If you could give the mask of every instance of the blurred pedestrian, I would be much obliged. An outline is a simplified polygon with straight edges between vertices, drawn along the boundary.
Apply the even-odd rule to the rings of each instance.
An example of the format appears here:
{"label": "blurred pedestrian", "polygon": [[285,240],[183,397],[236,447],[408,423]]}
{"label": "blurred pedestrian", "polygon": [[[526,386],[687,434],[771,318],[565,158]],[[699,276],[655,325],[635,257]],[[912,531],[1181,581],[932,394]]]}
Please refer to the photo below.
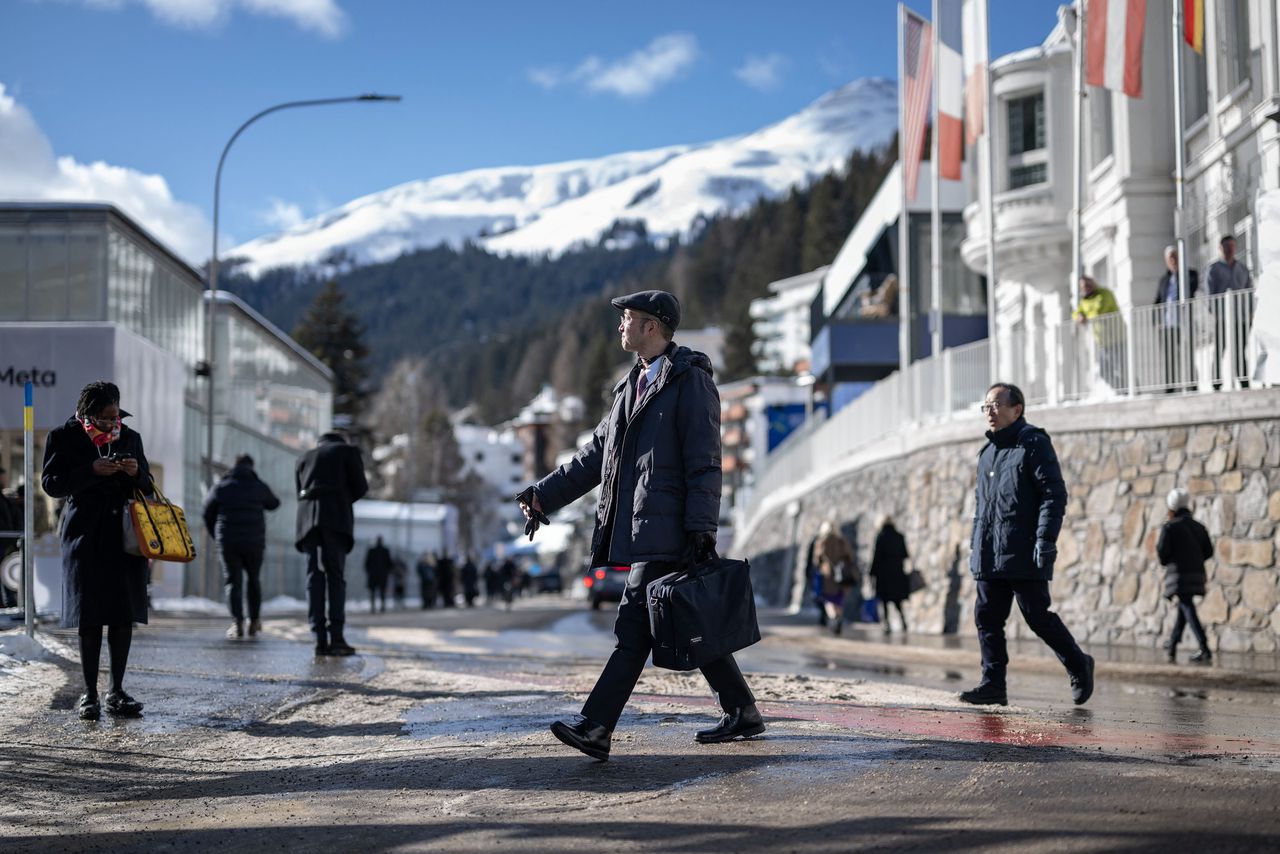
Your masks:
{"label": "blurred pedestrian", "polygon": [[[8,486],[8,477],[5,469],[0,466],[0,532],[6,531],[15,532],[15,535],[0,537],[0,561],[9,554],[17,550],[19,539],[17,532],[23,531],[24,519],[23,508],[19,502],[10,498],[6,491]],[[0,607],[10,607],[18,604],[16,594],[11,592],[0,582]]]}
{"label": "blurred pedestrian", "polygon": [[447,552],[438,556],[436,560],[436,580],[442,607],[451,608],[456,605],[455,597],[456,593],[455,587],[456,573],[454,561]]}
{"label": "blurred pedestrian", "polygon": [[[139,490],[148,494],[154,489],[140,434],[122,423],[129,414],[120,408],[120,390],[111,382],[92,382],[81,388],[74,415],[47,435],[42,470],[42,486],[49,496],[66,499],[60,533],[63,570],[63,604],[60,627],[78,629],[84,692],[78,703],[79,718],[97,721],[104,706],[109,714],[128,717],[140,714],[144,706],[126,692],[123,685],[130,649],[134,623],[147,623],[147,558],[124,552],[123,531],[126,503]],[[98,677],[104,626],[107,632],[112,687],[103,702],[99,702]]]}
{"label": "blurred pedestrian", "polygon": [[296,548],[307,555],[309,622],[316,639],[315,652],[317,656],[349,656],[356,653],[344,637],[346,588],[345,561],[354,544],[354,519],[352,505],[367,493],[368,489],[361,453],[340,432],[330,432],[321,436],[317,447],[305,453],[298,461],[295,479],[298,499]]}
{"label": "blurred pedestrian", "polygon": [[1082,276],[1079,283],[1080,297],[1074,316],[1078,324],[1091,326],[1096,346],[1100,375],[1108,385],[1117,390],[1124,388],[1125,351],[1126,345],[1124,325],[1119,313],[1120,309],[1114,293],[1109,289],[1100,286],[1092,277]]}
{"label": "blurred pedestrian", "polygon": [[435,564],[428,552],[423,552],[416,563],[416,570],[420,583],[421,606],[423,610],[435,607],[436,587]]}
{"label": "blurred pedestrian", "polygon": [[460,580],[466,607],[470,608],[474,606],[480,592],[479,585],[479,570],[471,554],[469,552],[460,571]]}
{"label": "blurred pedestrian", "polygon": [[[1180,295],[1178,272],[1178,251],[1175,245],[1168,245],[1163,251],[1167,270],[1158,280],[1154,303],[1165,307],[1159,311],[1157,325],[1163,356],[1165,391],[1171,393],[1178,391],[1180,386],[1189,388],[1195,385],[1194,367],[1189,352],[1184,353],[1184,341],[1190,341],[1191,312],[1189,308],[1179,305]],[[1198,272],[1194,269],[1188,268],[1186,296],[1188,300],[1196,296],[1198,288]]]}
{"label": "blurred pedestrian", "polygon": [[378,611],[378,601],[380,598],[381,612],[386,612],[386,589],[392,570],[392,557],[381,536],[377,536],[374,545],[368,548],[366,552],[364,566],[367,587],[369,591],[371,613]]}
{"label": "blurred pedestrian", "polygon": [[491,606],[495,603],[501,592],[502,587],[500,574],[494,562],[491,560],[486,561],[483,572],[483,580],[485,593],[486,603]]}
{"label": "blurred pedestrian", "polygon": [[816,556],[816,552],[819,535],[816,535],[810,539],[806,550],[805,565],[805,575],[807,590],[817,611],[818,626],[825,627],[829,624],[822,593],[823,583]]}
{"label": "blurred pedestrian", "polygon": [[205,527],[215,539],[218,547],[228,605],[233,621],[226,634],[229,639],[239,639],[245,636],[245,611],[243,599],[247,597],[249,637],[255,637],[261,630],[261,594],[260,573],[263,562],[266,540],[265,512],[277,509],[280,505],[279,499],[255,473],[253,457],[242,453],[236,458],[232,469],[209,490],[204,503],[203,516]]}
{"label": "blurred pedestrian", "polygon": [[513,601],[518,582],[519,570],[513,559],[508,556],[504,560],[500,567],[499,572],[501,588],[501,595],[508,611],[513,608]]}
{"label": "blurred pedestrian", "polygon": [[909,597],[910,591],[904,564],[909,556],[904,537],[896,528],[891,517],[886,514],[880,517],[869,574],[874,581],[875,594],[883,610],[883,634],[890,634],[889,609],[891,604],[896,608],[904,634],[908,631],[907,621],[901,603]]}
{"label": "blurred pedestrian", "polygon": [[[652,650],[646,588],[650,582],[690,564],[714,558],[721,497],[720,402],[709,357],[672,341],[680,318],[679,302],[670,292],[650,290],[611,300],[622,315],[618,329],[622,348],[638,357],[627,376],[614,387],[611,409],[573,459],[521,493],[519,500],[532,534],[546,517],[600,487],[589,566],[631,566],[613,630],[618,642],[579,716],[571,721],[555,721],[550,730],[560,741],[599,760],[608,759],[613,731]],[[753,695],[732,654],[700,668],[724,712],[718,725],[694,735],[699,743],[718,743],[760,734],[766,729]]]}
{"label": "blurred pedestrian", "polygon": [[978,457],[975,511],[972,532],[970,570],[976,581],[975,619],[982,659],[982,679],[978,687],[960,693],[961,701],[977,705],[1007,705],[1006,674],[1008,659],[1005,628],[1015,597],[1027,625],[1051,647],[1068,672],[1074,703],[1085,704],[1093,692],[1094,658],[1082,651],[1057,614],[1051,611],[1050,584],[1057,553],[1056,546],[1068,498],[1059,463],[1048,433],[1024,420],[1025,399],[1020,389],[1009,383],[996,383],[990,387],[981,408],[988,427],[987,440]]}
{"label": "blurred pedestrian", "polygon": [[[1214,355],[1214,389],[1220,389],[1222,382],[1226,346],[1229,341],[1231,354],[1225,372],[1229,379],[1237,379],[1244,388],[1249,388],[1249,370],[1247,362],[1247,346],[1253,313],[1237,302],[1232,313],[1227,312],[1225,306],[1216,300],[1213,304],[1217,351]],[[1211,264],[1206,273],[1206,282],[1208,295],[1226,294],[1231,291],[1243,291],[1254,287],[1247,266],[1236,257],[1237,245],[1233,235],[1224,235],[1220,241],[1220,259]],[[1235,321],[1231,329],[1228,325],[1228,319],[1233,313]]]}
{"label": "blurred pedestrian", "polygon": [[822,580],[821,596],[823,608],[827,616],[827,624],[837,636],[843,632],[846,598],[854,589],[860,589],[861,581],[855,563],[855,557],[852,545],[836,528],[833,521],[825,520],[820,526],[818,540],[815,548],[819,574]]}
{"label": "blurred pedestrian", "polygon": [[406,607],[407,575],[408,570],[405,561],[400,556],[394,556],[392,560],[391,579],[393,605],[396,610],[402,610]]}
{"label": "blurred pedestrian", "polygon": [[1194,597],[1205,595],[1207,581],[1205,561],[1213,556],[1214,547],[1206,528],[1191,516],[1190,495],[1186,489],[1176,487],[1167,494],[1168,517],[1161,530],[1156,547],[1158,557],[1165,570],[1164,594],[1167,599],[1177,600],[1177,614],[1171,635],[1164,645],[1169,662],[1176,662],[1176,649],[1188,624],[1200,649],[1190,657],[1190,662],[1208,664],[1212,659],[1206,636],[1195,607]]}

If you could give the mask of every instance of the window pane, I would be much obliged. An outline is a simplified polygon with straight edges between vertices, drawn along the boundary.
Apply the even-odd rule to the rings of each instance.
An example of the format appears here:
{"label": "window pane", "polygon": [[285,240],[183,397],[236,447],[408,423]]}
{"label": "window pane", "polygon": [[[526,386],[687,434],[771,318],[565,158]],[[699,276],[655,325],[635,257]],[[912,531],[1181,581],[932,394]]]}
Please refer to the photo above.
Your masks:
{"label": "window pane", "polygon": [[26,236],[21,232],[0,233],[0,320],[24,320],[26,297]]}
{"label": "window pane", "polygon": [[1185,126],[1190,126],[1208,113],[1208,100],[1207,63],[1204,56],[1197,53],[1184,42],[1181,46],[1183,56],[1184,80],[1183,101]]}
{"label": "window pane", "polygon": [[1219,71],[1221,81],[1224,85],[1220,88],[1219,97],[1224,97],[1249,77],[1249,29],[1248,0],[1224,0],[1219,7],[1221,11],[1219,22],[1221,30],[1218,40]]}
{"label": "window pane", "polygon": [[103,248],[100,231],[89,232],[70,232],[68,239],[69,320],[103,320],[102,291]]}
{"label": "window pane", "polygon": [[65,229],[40,229],[29,231],[29,260],[30,284],[28,320],[64,320],[66,315],[67,277],[67,251]]}
{"label": "window pane", "polygon": [[1036,164],[1027,166],[1015,167],[1010,170],[1010,190],[1042,183],[1047,180],[1047,164]]}
{"label": "window pane", "polygon": [[1088,93],[1090,105],[1091,133],[1091,165],[1096,166],[1113,153],[1112,102],[1110,89],[1091,87]]}
{"label": "window pane", "polygon": [[1044,94],[1038,93],[1034,95],[1010,100],[1007,107],[1009,136],[1009,154],[1014,156],[1044,148],[1045,142],[1044,113]]}

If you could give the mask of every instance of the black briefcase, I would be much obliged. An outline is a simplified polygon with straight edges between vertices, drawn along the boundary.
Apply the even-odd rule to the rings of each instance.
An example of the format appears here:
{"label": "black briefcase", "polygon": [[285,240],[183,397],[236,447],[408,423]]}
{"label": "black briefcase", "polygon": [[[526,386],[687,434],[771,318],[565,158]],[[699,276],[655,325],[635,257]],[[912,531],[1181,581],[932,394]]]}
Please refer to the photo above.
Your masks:
{"label": "black briefcase", "polygon": [[680,671],[696,669],[755,643],[761,639],[747,561],[716,558],[661,577],[647,585],[647,597],[651,631],[653,639],[652,659],[654,666]]}

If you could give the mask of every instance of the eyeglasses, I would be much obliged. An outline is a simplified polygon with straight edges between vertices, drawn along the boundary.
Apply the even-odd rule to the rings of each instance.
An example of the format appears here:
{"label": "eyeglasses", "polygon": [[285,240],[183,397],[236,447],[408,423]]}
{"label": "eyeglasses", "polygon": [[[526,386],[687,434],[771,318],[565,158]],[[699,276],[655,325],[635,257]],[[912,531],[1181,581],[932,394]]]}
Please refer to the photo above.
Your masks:
{"label": "eyeglasses", "polygon": [[113,428],[119,419],[108,419],[96,418],[91,416],[87,416],[86,419],[96,427],[103,429]]}
{"label": "eyeglasses", "polygon": [[993,414],[1001,408],[1001,404],[997,403],[992,403],[990,404],[983,404],[979,406],[979,409],[982,414]]}

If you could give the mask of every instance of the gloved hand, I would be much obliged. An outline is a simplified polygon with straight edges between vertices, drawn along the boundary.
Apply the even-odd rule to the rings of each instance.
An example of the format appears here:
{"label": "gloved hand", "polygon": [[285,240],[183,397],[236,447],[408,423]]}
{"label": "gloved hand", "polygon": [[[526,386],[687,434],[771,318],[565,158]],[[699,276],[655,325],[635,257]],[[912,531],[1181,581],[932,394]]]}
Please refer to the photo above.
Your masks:
{"label": "gloved hand", "polygon": [[716,548],[716,536],[714,532],[697,532],[689,535],[689,544],[695,564],[700,564],[713,559],[717,557]]}
{"label": "gloved hand", "polygon": [[515,499],[519,504],[522,511],[526,518],[525,533],[531,542],[539,526],[545,524],[549,524],[549,519],[542,511],[535,492],[532,485],[516,495]]}
{"label": "gloved hand", "polygon": [[1045,541],[1038,540],[1035,545],[1033,556],[1036,567],[1042,570],[1052,571],[1056,559],[1057,549],[1055,544]]}

